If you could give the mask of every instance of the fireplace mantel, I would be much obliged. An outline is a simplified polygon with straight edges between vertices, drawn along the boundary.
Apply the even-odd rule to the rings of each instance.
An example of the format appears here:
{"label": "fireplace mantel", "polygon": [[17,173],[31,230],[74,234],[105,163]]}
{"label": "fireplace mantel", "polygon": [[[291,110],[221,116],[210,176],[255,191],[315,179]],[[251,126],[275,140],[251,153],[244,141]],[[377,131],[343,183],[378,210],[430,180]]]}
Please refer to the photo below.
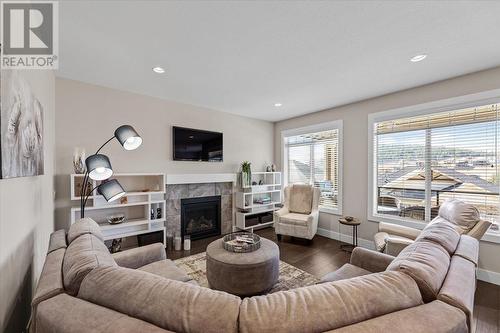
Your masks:
{"label": "fireplace mantel", "polygon": [[236,182],[237,173],[208,173],[204,174],[166,174],[166,185],[181,184],[209,183]]}

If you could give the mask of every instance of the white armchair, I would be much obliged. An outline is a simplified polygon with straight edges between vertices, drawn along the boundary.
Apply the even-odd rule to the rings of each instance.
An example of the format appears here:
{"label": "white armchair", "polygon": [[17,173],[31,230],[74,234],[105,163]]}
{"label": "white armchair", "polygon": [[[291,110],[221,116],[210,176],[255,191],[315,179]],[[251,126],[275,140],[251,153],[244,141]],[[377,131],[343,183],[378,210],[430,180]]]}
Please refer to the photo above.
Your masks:
{"label": "white armchair", "polygon": [[274,222],[274,227],[279,241],[282,235],[286,235],[311,240],[317,232],[319,214],[318,205],[319,207],[320,189],[309,185],[300,185],[297,184],[288,186],[284,190],[284,207],[274,213],[275,217]]}

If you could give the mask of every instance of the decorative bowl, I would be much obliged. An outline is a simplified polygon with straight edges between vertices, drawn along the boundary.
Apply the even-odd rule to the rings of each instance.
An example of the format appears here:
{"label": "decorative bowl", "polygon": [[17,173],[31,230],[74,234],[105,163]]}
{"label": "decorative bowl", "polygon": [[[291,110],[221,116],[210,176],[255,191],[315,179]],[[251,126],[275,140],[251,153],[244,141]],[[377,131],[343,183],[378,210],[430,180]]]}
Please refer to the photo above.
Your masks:
{"label": "decorative bowl", "polygon": [[117,215],[112,215],[107,217],[107,220],[109,224],[119,224],[125,221],[125,215],[123,214],[115,214]]}
{"label": "decorative bowl", "polygon": [[352,222],[354,219],[354,217],[350,216],[345,216],[345,220],[349,222]]}
{"label": "decorative bowl", "polygon": [[242,253],[246,253],[255,251],[259,249],[261,245],[260,236],[249,232],[240,231],[231,233],[223,237],[223,245],[224,249],[230,252]]}

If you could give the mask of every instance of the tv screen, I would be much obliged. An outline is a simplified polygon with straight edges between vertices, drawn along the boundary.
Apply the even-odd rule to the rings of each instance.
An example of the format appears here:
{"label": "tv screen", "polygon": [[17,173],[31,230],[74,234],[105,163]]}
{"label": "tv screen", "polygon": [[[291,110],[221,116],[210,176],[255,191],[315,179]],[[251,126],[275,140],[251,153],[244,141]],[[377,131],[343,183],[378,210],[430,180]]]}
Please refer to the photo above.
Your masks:
{"label": "tv screen", "polygon": [[221,162],[223,159],[223,133],[179,127],[173,126],[173,160],[190,161],[214,161]]}

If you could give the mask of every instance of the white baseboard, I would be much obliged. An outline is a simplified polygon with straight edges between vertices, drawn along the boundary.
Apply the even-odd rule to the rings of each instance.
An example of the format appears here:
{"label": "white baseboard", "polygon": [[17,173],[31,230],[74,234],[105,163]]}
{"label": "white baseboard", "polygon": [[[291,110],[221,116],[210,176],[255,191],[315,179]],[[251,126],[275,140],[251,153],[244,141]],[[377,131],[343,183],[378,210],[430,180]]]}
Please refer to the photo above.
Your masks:
{"label": "white baseboard", "polygon": [[491,283],[496,285],[500,285],[500,273],[486,270],[479,268],[477,271],[477,278],[482,281]]}
{"label": "white baseboard", "polygon": [[[352,235],[344,234],[325,229],[321,228],[317,228],[317,234],[331,239],[339,240],[343,242],[351,244],[352,242]],[[369,249],[374,250],[375,248],[373,241],[368,240],[360,238],[358,238],[358,245],[361,247]]]}
{"label": "white baseboard", "polygon": [[[479,268],[477,271],[477,279],[479,280],[497,285],[500,285],[500,273],[486,270]],[[352,243],[352,236],[350,235],[344,234],[321,228],[318,228],[317,234],[331,239],[340,240],[347,243]],[[365,248],[373,250],[375,249],[374,242],[366,239],[358,238],[358,242],[359,246]]]}

